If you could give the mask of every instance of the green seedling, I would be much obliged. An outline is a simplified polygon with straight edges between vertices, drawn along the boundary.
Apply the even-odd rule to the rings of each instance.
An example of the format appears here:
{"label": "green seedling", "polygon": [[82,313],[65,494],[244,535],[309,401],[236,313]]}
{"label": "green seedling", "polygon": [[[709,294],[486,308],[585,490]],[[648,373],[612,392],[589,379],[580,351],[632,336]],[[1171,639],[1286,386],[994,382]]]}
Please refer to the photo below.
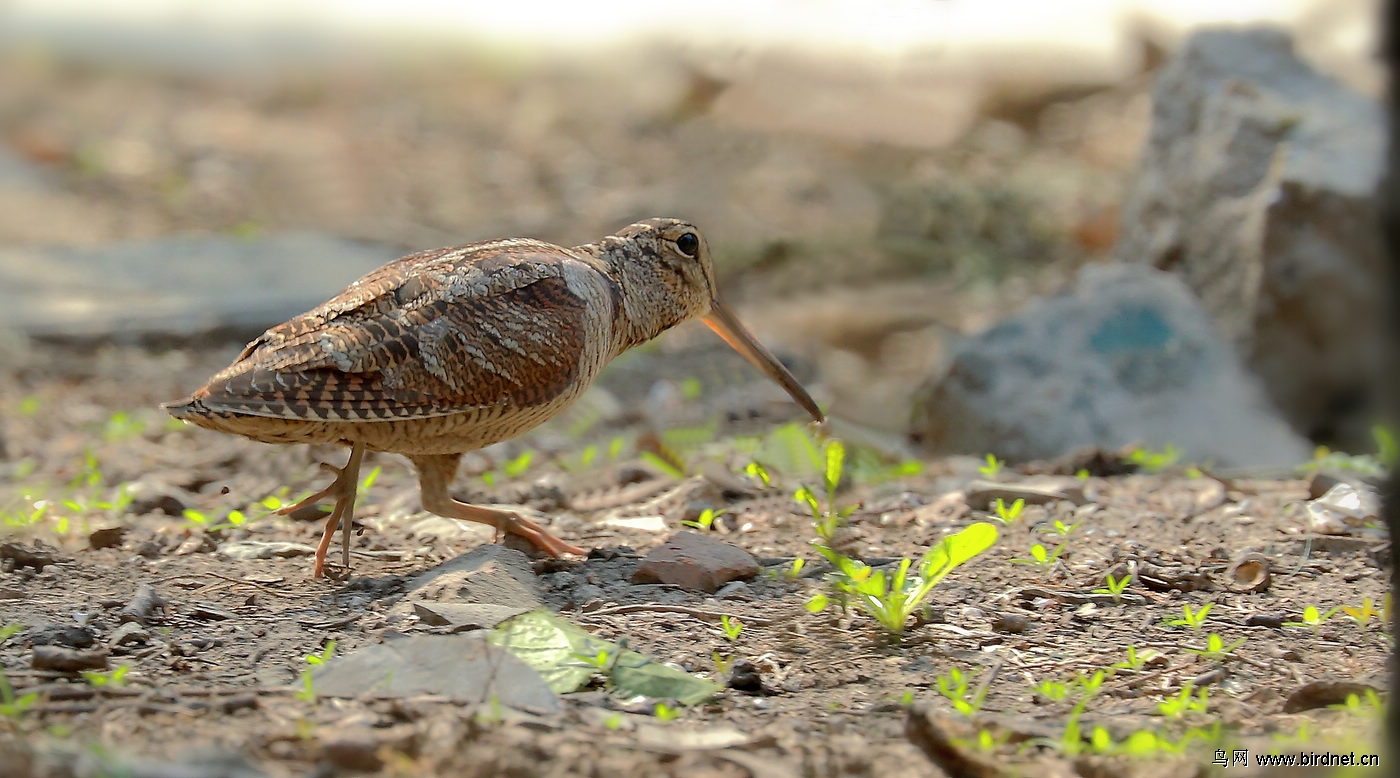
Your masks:
{"label": "green seedling", "polygon": [[901,694],[898,701],[901,706],[907,708],[912,706],[914,701],[914,690],[906,688]]}
{"label": "green seedling", "polygon": [[762,465],[755,461],[745,466],[744,471],[745,474],[758,480],[764,488],[768,488],[772,486],[772,479],[767,469]]}
{"label": "green seedling", "polygon": [[1034,693],[1041,698],[1054,702],[1059,702],[1065,700],[1071,691],[1070,687],[1063,683],[1048,679],[1040,681],[1034,688]]}
{"label": "green seedling", "polygon": [[1059,545],[1052,551],[1047,550],[1042,544],[1036,543],[1029,548],[1029,558],[1014,558],[1009,561],[1014,563],[1031,565],[1035,566],[1044,573],[1054,566],[1064,548],[1063,544]]}
{"label": "green seedling", "polygon": [[1141,447],[1133,449],[1128,458],[1129,462],[1136,465],[1146,473],[1160,473],[1175,465],[1178,461],[1181,453],[1169,444],[1160,451],[1155,451]]}
{"label": "green seedling", "polygon": [[658,721],[665,722],[669,722],[675,720],[680,714],[679,708],[672,708],[664,703],[658,702],[654,707],[653,714]]}
{"label": "green seedling", "polygon": [[1331,708],[1348,712],[1355,715],[1367,718],[1381,718],[1384,714],[1385,708],[1374,689],[1365,689],[1364,696],[1356,694],[1348,694],[1344,703],[1330,706]]}
{"label": "green seedling", "polygon": [[821,545],[829,545],[838,527],[851,515],[856,506],[850,506],[840,509],[835,508],[836,492],[840,482],[845,455],[845,450],[841,441],[833,440],[825,444],[822,473],[826,499],[826,508],[822,507],[815,493],[808,487],[804,485],[795,492],[794,499],[806,506],[813,518],[813,525]]}
{"label": "green seedling", "polygon": [[368,472],[360,481],[358,489],[358,493],[362,495],[371,488],[381,474],[382,470],[382,466],[376,466],[371,469]]}
{"label": "green seedling", "polygon": [[644,451],[639,453],[638,458],[668,477],[678,480],[682,480],[686,477],[684,468],[651,451]]}
{"label": "green seedling", "polygon": [[502,469],[508,478],[517,478],[525,473],[532,461],[534,454],[533,450],[526,450],[517,456],[507,461],[502,465]]}
{"label": "green seedling", "polygon": [[1161,654],[1151,648],[1139,653],[1133,645],[1128,645],[1125,650],[1126,656],[1125,660],[1115,663],[1110,668],[1114,670],[1131,670],[1136,671],[1141,669],[1150,661]]}
{"label": "green seedling", "polygon": [[39,692],[33,692],[16,697],[6,675],[0,671],[0,715],[13,720],[17,720],[31,707],[39,700]]}
{"label": "green seedling", "polygon": [[[314,704],[317,698],[310,669],[303,669],[300,675],[302,689],[293,693],[294,697],[307,703]],[[304,661],[313,667],[321,666],[330,660],[334,653],[336,645],[336,641],[332,639],[326,641],[322,651],[318,654],[305,655]]]}
{"label": "green seedling", "polygon": [[734,662],[734,658],[721,656],[718,652],[711,652],[712,663],[714,664],[717,674],[722,677],[728,673]]}
{"label": "green seedling", "polygon": [[1051,526],[1051,532],[1060,537],[1067,537],[1080,525],[1077,523],[1067,525],[1062,521],[1056,518]]}
{"label": "green seedling", "polygon": [[723,510],[717,511],[706,507],[693,521],[682,521],[683,525],[692,527],[704,531],[710,531],[716,518],[723,513]]}
{"label": "green seedling", "polygon": [[959,714],[969,717],[975,714],[980,707],[986,694],[986,689],[974,690],[968,687],[970,679],[956,667],[951,667],[946,673],[937,677],[936,682],[937,691],[948,701]]}
{"label": "green seedling", "polygon": [[1193,683],[1189,682],[1174,696],[1157,703],[1156,709],[1159,714],[1169,718],[1180,718],[1189,713],[1206,713],[1208,709],[1208,688],[1202,688],[1197,693]]}
{"label": "green seedling", "polygon": [[1317,607],[1310,605],[1304,608],[1301,619],[1297,621],[1284,622],[1283,626],[1300,627],[1309,627],[1315,631],[1334,615],[1340,608],[1335,607],[1324,612],[1319,611]]}
{"label": "green seedling", "polygon": [[130,671],[130,665],[123,664],[106,673],[91,671],[83,671],[80,676],[90,685],[97,688],[109,686],[119,688],[125,685],[125,675]]}
{"label": "green seedling", "polygon": [[976,748],[984,753],[992,753],[1009,741],[1011,733],[1007,732],[1000,735],[995,735],[990,731],[986,729],[979,729],[974,744]]}
{"label": "green seedling", "polygon": [[1364,598],[1360,606],[1342,606],[1341,610],[1359,626],[1363,629],[1367,627],[1371,619],[1379,614],[1374,608],[1374,602],[1369,598]]}
{"label": "green seedling", "polygon": [[620,730],[622,723],[622,713],[614,712],[604,718],[603,723],[604,727],[610,731],[616,731]]}
{"label": "green seedling", "polygon": [[1226,658],[1237,648],[1245,642],[1246,638],[1241,638],[1227,645],[1217,633],[1210,633],[1207,637],[1205,648],[1200,649],[1187,647],[1184,650],[1209,659],[1222,660]]}
{"label": "green seedling", "polygon": [[15,528],[30,527],[40,522],[50,507],[46,501],[41,500],[31,504],[31,508],[26,510],[12,510],[3,512],[3,522],[4,526]]}
{"label": "green seedling", "polygon": [[1091,476],[1090,472],[1086,468],[1082,468],[1077,470],[1075,474],[1076,479],[1082,482],[1087,481]]}
{"label": "green seedling", "polygon": [[978,468],[978,472],[984,477],[990,479],[996,478],[1002,470],[1004,466],[1004,462],[996,457],[994,454],[988,453],[985,456],[983,465]]}
{"label": "green seedling", "polygon": [[793,559],[784,575],[790,580],[795,580],[799,578],[805,565],[805,559],[799,557]]}
{"label": "green seedling", "polygon": [[1194,630],[1199,629],[1202,625],[1212,607],[1212,603],[1205,603],[1197,610],[1193,611],[1188,603],[1182,604],[1182,618],[1178,619],[1173,619],[1166,622],[1167,626],[1184,626]]}
{"label": "green seedling", "polygon": [[145,423],[124,411],[117,411],[108,418],[103,428],[103,439],[108,442],[115,442],[140,436],[144,431]]}
{"label": "green seedling", "polygon": [[0,644],[4,643],[10,638],[24,629],[24,624],[17,622],[13,622],[0,627]]}
{"label": "green seedling", "polygon": [[1025,504],[1024,499],[1017,498],[1009,507],[1005,504],[1002,498],[996,498],[993,506],[994,510],[993,516],[1004,525],[1008,525],[1014,522],[1021,514]]}
{"label": "green seedling", "polygon": [[723,634],[730,642],[736,642],[743,630],[744,626],[742,621],[736,617],[732,617],[727,615],[721,615],[720,622],[720,627]]}
{"label": "green seedling", "polygon": [[[871,617],[891,635],[901,635],[908,620],[922,605],[935,586],[955,568],[980,554],[992,546],[997,536],[995,526],[981,521],[971,525],[929,549],[919,561],[917,574],[910,575],[913,561],[902,558],[891,575],[820,545],[815,548],[836,568],[828,579],[828,585],[843,603],[851,603]],[[807,602],[807,610],[815,612],[824,608],[828,601],[823,594]]]}
{"label": "green seedling", "polygon": [[17,411],[20,416],[26,418],[31,418],[37,415],[41,406],[40,398],[36,395],[29,395],[22,398],[18,404]]}
{"label": "green seedling", "polygon": [[1110,573],[1105,575],[1105,587],[1094,589],[1091,593],[1108,595],[1112,597],[1115,603],[1121,603],[1122,596],[1131,580],[1131,575],[1126,575],[1116,578]]}

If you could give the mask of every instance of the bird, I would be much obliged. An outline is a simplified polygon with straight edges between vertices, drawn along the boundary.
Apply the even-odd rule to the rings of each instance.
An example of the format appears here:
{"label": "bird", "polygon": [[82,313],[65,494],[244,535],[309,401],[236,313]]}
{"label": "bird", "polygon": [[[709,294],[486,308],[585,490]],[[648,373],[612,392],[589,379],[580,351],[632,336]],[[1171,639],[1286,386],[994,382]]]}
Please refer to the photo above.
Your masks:
{"label": "bird", "polygon": [[587,553],[514,512],[462,503],[447,492],[464,453],[518,436],[560,413],[585,391],[611,359],[679,324],[697,318],[790,395],[820,425],[825,414],[789,370],[747,330],[719,298],[709,244],[695,224],[675,218],[654,218],[633,224],[595,242],[568,248],[529,238],[493,240],[408,254],[368,273],[323,304],[267,330],[246,345],[233,362],[184,399],[162,405],[176,420],[270,444],[338,444],[350,448],[345,466],[321,465],[336,475],[329,485],[279,512],[285,515],[328,500],[335,501],[314,556],[312,578],[325,575],[325,559],[337,526],[342,526],[342,566],[350,570],[350,532],[362,463],[366,451],[403,454],[417,471],[422,508],[443,517],[491,525],[497,535],[517,535],[551,557]]}

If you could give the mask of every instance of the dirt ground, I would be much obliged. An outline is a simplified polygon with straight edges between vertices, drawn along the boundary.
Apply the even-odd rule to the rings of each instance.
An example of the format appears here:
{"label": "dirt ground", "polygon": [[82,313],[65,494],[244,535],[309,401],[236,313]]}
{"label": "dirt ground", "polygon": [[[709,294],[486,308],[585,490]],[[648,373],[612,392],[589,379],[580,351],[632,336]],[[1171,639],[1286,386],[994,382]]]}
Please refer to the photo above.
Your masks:
{"label": "dirt ground", "polygon": [[[397,636],[445,631],[394,611],[408,578],[491,539],[485,529],[459,529],[421,512],[407,466],[390,456],[371,460],[382,473],[360,504],[350,579],[309,580],[309,553],[321,523],[267,515],[255,503],[271,494],[303,493],[323,479],[315,463],[339,459],[340,451],[270,447],[164,422],[154,405],[191,387],[234,353],[231,345],[201,352],[124,349],[64,353],[31,362],[5,385],[6,542],[0,588],[5,622],[22,626],[0,646],[0,660],[16,697],[39,693],[30,706],[1,720],[4,775],[325,775],[358,768],[396,775],[928,775],[937,773],[904,729],[925,712],[989,770],[985,775],[1187,774],[1208,768],[1216,748],[1374,752],[1375,710],[1366,703],[1339,710],[1347,694],[1382,688],[1389,644],[1378,616],[1363,624],[1338,612],[1317,626],[1285,626],[1305,611],[1382,602],[1387,582],[1381,536],[1311,537],[1299,528],[1309,484],[1301,478],[1188,473],[1073,476],[1083,462],[1057,465],[1083,496],[1025,508],[989,550],[934,588],[927,613],[898,641],[888,640],[868,617],[804,609],[828,568],[812,551],[810,519],[791,498],[791,477],[766,489],[738,472],[744,459],[726,427],[690,463],[713,474],[680,481],[640,465],[635,452],[648,447],[644,423],[622,416],[583,436],[625,441],[615,460],[564,470],[566,436],[551,428],[472,458],[456,483],[459,498],[528,506],[549,516],[556,533],[594,551],[582,561],[535,563],[545,603],[575,624],[672,666],[726,682],[717,664],[748,661],[760,679],[659,722],[649,701],[619,699],[596,690],[566,697],[561,714],[496,713],[435,698],[306,701],[295,696],[305,657],[334,639],[339,655]],[[968,507],[967,483],[983,477],[973,460],[924,462],[922,474],[845,487],[838,501],[858,506],[839,535],[842,552],[877,566],[919,554],[946,534],[988,514]],[[758,556],[764,572],[713,596],[628,581],[638,557],[704,507],[725,510],[710,531]],[[1127,660],[1130,646],[1144,662],[1111,672],[1078,718],[1084,735],[1102,725],[1117,744],[1141,729],[1174,741],[1219,722],[1221,730],[1149,759],[1066,753],[1061,738],[1076,698],[1053,700],[1037,684],[1091,674]],[[72,672],[30,669],[35,646],[107,647],[106,673],[127,667],[118,682],[96,686]],[[149,616],[142,638],[111,645],[143,583],[169,603]],[[1273,575],[1260,592],[1232,591],[1228,565],[1247,551],[1262,555]],[[970,717],[959,716],[937,686],[956,667],[984,697]],[[1207,712],[1164,717],[1156,706],[1192,683],[1209,695]],[[180,515],[188,508],[216,520],[239,508],[250,518],[240,527],[208,532]],[[219,551],[238,541],[283,545],[273,559],[237,559]],[[608,518],[658,514],[667,519],[664,533],[621,529]],[[1042,567],[1016,563],[1035,542],[1064,548],[1056,562]],[[773,428],[789,412],[765,404],[742,432]],[[1109,574],[1133,576],[1120,601],[1094,592]],[[523,474],[506,479],[500,465],[528,449],[539,454]],[[1200,629],[1164,624],[1206,604],[1212,605]],[[1237,647],[1218,658],[1195,654],[1212,634]],[[125,485],[134,499],[121,510],[100,508]],[[32,526],[19,526],[37,498],[51,506]],[[745,623],[732,642],[716,620],[723,614]],[[995,478],[1011,484],[1028,477],[1010,467]],[[808,560],[797,577],[787,574],[795,557]]]}

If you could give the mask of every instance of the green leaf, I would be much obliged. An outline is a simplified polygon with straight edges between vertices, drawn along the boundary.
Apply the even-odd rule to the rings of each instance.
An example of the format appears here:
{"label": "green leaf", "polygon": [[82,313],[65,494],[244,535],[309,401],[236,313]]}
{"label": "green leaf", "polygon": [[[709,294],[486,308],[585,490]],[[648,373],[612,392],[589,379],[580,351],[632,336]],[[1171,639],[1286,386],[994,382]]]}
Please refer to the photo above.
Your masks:
{"label": "green leaf", "polygon": [[578,661],[577,655],[595,656],[601,651],[615,659],[610,677],[611,687],[617,692],[626,696],[640,695],[663,699],[673,699],[682,704],[691,705],[704,701],[721,689],[718,685],[666,666],[619,645],[598,638],[547,610],[536,610],[511,619],[492,629],[489,641],[507,650],[536,670],[555,693],[574,692],[588,683],[597,668]]}
{"label": "green leaf", "polygon": [[825,451],[824,483],[828,495],[834,495],[840,480],[845,456],[845,447],[839,440],[831,440],[826,444]]}

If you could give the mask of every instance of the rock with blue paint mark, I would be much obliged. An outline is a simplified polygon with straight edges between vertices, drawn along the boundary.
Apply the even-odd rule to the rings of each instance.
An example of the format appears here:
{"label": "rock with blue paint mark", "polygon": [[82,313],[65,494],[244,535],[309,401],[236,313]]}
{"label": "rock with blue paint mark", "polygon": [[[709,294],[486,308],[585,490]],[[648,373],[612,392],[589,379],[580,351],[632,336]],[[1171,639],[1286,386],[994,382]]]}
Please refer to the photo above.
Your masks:
{"label": "rock with blue paint mark", "polygon": [[933,453],[992,453],[1011,461],[1051,458],[1085,445],[1114,449],[1135,445],[1158,451],[1171,445],[1183,461],[1236,465],[1291,465],[1307,460],[1311,447],[1280,417],[1186,286],[1175,277],[1139,264],[1085,267],[1071,292],[1033,304],[987,331],[954,344],[946,369],[925,385],[918,402],[912,431]]}

